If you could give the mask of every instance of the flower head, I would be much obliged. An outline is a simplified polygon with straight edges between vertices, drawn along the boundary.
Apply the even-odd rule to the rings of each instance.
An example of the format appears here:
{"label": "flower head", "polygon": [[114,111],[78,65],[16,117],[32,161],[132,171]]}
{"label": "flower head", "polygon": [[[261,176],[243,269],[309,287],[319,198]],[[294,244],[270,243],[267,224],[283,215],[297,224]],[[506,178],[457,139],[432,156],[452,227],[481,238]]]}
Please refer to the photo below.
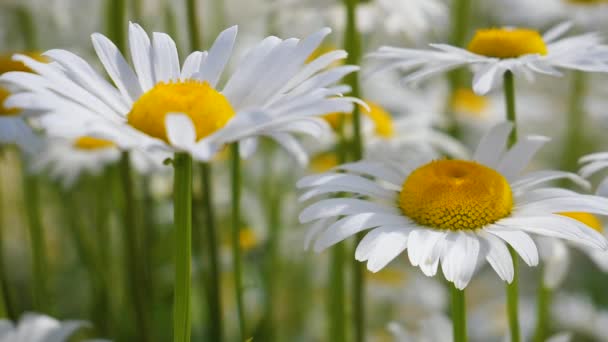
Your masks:
{"label": "flower head", "polygon": [[503,280],[510,282],[513,278],[513,265],[506,246],[510,245],[529,266],[538,264],[538,250],[529,233],[568,240],[593,248],[607,249],[608,243],[602,235],[577,220],[558,214],[567,210],[608,215],[608,199],[551,187],[537,188],[541,183],[565,177],[583,185],[589,185],[577,175],[559,171],[522,172],[539,148],[548,140],[539,136],[530,136],[523,139],[510,149],[506,149],[506,142],[512,126],[507,122],[493,128],[481,141],[472,160],[440,160],[406,163],[387,160],[381,162],[366,160],[336,167],[333,172],[307,177],[298,182],[299,187],[307,190],[300,199],[305,200],[325,194],[351,193],[359,197],[322,199],[303,210],[300,216],[301,222],[319,221],[310,232],[307,244],[314,242],[314,250],[320,251],[358,232],[370,230],[357,247],[355,259],[368,262],[368,269],[376,273],[406,249],[412,265],[417,266],[428,276],[434,276],[440,263],[445,277],[459,288],[465,288],[474,274],[478,260],[486,260]]}
{"label": "flower head", "polygon": [[[7,98],[7,105],[38,112],[51,117],[42,120],[44,127],[60,136],[69,131],[110,140],[122,149],[144,148],[187,152],[200,160],[209,160],[227,143],[241,141],[241,154],[247,156],[255,151],[258,136],[268,136],[290,151],[303,163],[307,158],[292,133],[302,133],[318,136],[326,131],[326,125],[318,116],[331,112],[351,110],[354,99],[339,96],[350,88],[336,84],[343,76],[359,69],[354,66],[331,67],[332,63],[345,58],[346,52],[339,50],[330,52],[306,63],[307,59],[329,33],[330,29],[323,29],[302,40],[268,37],[252,48],[221,88],[220,79],[231,55],[237,34],[236,26],[221,32],[209,51],[192,53],[180,64],[175,42],[165,33],[153,33],[152,40],[138,24],[129,25],[129,46],[132,67],[109,39],[98,33],[92,35],[93,47],[114,85],[109,83],[81,58],[65,50],[50,50],[43,54],[55,63],[45,64],[23,55],[15,55],[14,60],[22,62],[38,75],[13,72],[3,75],[2,80],[26,90]],[[67,113],[78,113],[79,120],[65,120]]]}
{"label": "flower head", "polygon": [[601,44],[601,39],[597,33],[588,33],[566,38],[561,37],[572,26],[568,23],[563,23],[551,29],[542,35],[534,30],[523,28],[484,29],[477,31],[466,49],[444,44],[431,44],[432,50],[425,50],[389,47],[382,47],[369,57],[383,64],[378,70],[400,68],[409,74],[404,78],[404,82],[416,82],[437,74],[465,66],[474,67],[473,89],[477,94],[485,94],[500,84],[503,75],[507,70],[524,76],[532,81],[535,73],[557,76],[562,75],[558,69],[571,69],[592,72],[608,72],[608,46]]}

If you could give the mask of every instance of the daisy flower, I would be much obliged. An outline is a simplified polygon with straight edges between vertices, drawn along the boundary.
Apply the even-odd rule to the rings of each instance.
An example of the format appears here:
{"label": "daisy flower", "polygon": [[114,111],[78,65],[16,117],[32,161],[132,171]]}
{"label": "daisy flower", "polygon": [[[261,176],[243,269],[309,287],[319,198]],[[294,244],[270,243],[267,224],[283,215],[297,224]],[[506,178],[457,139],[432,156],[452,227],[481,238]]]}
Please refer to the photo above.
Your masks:
{"label": "daisy flower", "polygon": [[532,82],[535,73],[556,76],[561,76],[559,69],[568,69],[592,72],[608,72],[608,46],[601,45],[602,40],[597,33],[588,33],[570,37],[562,37],[571,27],[571,23],[563,23],[554,27],[542,35],[533,29],[508,27],[478,30],[466,49],[444,44],[431,44],[432,50],[426,50],[390,47],[383,47],[368,56],[381,64],[376,70],[398,68],[409,74],[402,80],[407,83],[420,81],[433,75],[465,66],[473,67],[473,90],[479,94],[486,94],[501,83],[503,75],[508,71],[524,76]]}
{"label": "daisy flower", "polygon": [[44,315],[31,313],[27,313],[22,316],[16,326],[11,321],[5,320],[0,320],[0,342],[61,342],[66,341],[78,330],[87,325],[87,323],[80,321],[72,321],[60,322],[55,319]]}
{"label": "daisy flower", "polygon": [[[17,107],[6,104],[7,98],[18,89],[13,86],[0,86],[0,144],[15,144],[27,153],[31,153],[35,152],[38,146],[39,140],[35,133],[26,121],[32,114]],[[16,71],[26,73],[30,71],[23,63],[12,61],[8,55],[0,55],[0,74]],[[42,61],[39,55],[35,54],[29,54],[29,56]]]}
{"label": "daisy flower", "polygon": [[312,244],[315,251],[319,252],[357,233],[370,230],[357,246],[355,258],[360,261],[367,261],[367,268],[373,272],[379,271],[406,249],[412,265],[419,267],[426,276],[434,276],[440,263],[445,278],[460,289],[464,289],[472,278],[479,260],[486,260],[503,281],[512,282],[514,274],[513,265],[507,245],[511,246],[529,266],[538,265],[538,249],[529,234],[565,239],[598,249],[608,249],[608,243],[602,235],[576,220],[555,214],[568,210],[608,215],[608,200],[598,196],[580,194],[557,188],[536,186],[550,180],[565,178],[584,183],[583,179],[574,174],[548,170],[526,173],[522,172],[537,151],[549,139],[539,136],[529,136],[521,140],[510,149],[506,149],[507,140],[512,128],[511,123],[503,123],[496,126],[483,137],[471,160],[437,160],[419,163],[372,162],[366,160],[337,167],[333,172],[306,177],[298,182],[297,187],[308,190],[299,198],[303,201],[325,194],[351,193],[363,197],[353,198],[332,198],[319,200],[302,211],[299,218],[302,223],[315,221],[309,232],[306,246]]}
{"label": "daisy flower", "polygon": [[334,84],[345,75],[357,70],[357,66],[327,67],[335,61],[346,57],[345,51],[336,51],[322,56],[309,63],[304,62],[330,32],[326,27],[303,40],[268,37],[252,48],[223,86],[219,87],[223,70],[231,55],[237,32],[236,26],[221,32],[208,52],[192,52],[181,66],[174,41],[167,34],[155,32],[151,40],[139,25],[131,23],[129,27],[129,47],[133,68],[129,65],[116,46],[106,37],[98,33],[92,35],[93,46],[108,75],[115,84],[110,84],[85,61],[71,52],[55,49],[43,54],[54,62],[45,64],[23,55],[14,55],[14,59],[22,62],[36,73],[11,72],[3,75],[0,79],[26,90],[8,98],[5,102],[8,106],[50,114],[77,113],[91,119],[81,126],[81,134],[110,140],[122,149],[158,149],[170,152],[187,152],[199,160],[209,160],[227,143],[241,141],[241,154],[246,157],[255,151],[258,136],[268,136],[290,151],[302,162],[306,162],[306,155],[292,133],[320,135],[327,129],[325,123],[315,116],[331,112],[351,110],[354,99],[339,96],[349,88]]}
{"label": "daisy flower", "polygon": [[[560,240],[544,238],[537,238],[536,241],[538,245],[541,259],[544,264],[543,274],[544,286],[550,289],[554,289],[560,286],[568,273],[571,258],[569,248],[571,246],[576,248],[588,256],[601,271],[608,272],[608,252],[590,248],[576,244],[567,244]],[[595,216],[589,213],[577,212],[564,212],[560,214],[577,220],[584,224],[588,227],[597,231],[606,237],[602,222]]]}

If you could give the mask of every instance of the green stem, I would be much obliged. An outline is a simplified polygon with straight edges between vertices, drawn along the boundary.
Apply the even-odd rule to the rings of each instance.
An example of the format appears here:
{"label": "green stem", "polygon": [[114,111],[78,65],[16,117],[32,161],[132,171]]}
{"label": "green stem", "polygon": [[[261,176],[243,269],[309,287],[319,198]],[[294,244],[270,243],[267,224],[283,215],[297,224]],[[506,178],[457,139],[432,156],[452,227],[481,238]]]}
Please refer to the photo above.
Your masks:
{"label": "green stem", "polygon": [[[365,289],[364,264],[353,259],[353,270],[352,277],[353,295],[354,342],[362,342],[365,340],[365,312],[364,297]],[[346,63],[352,65],[359,65],[361,57],[361,38],[357,27],[356,16],[356,11],[359,0],[344,0],[346,8],[346,29],[344,39],[344,45],[348,55]],[[352,151],[354,160],[359,160],[363,158],[363,139],[361,129],[361,115],[359,106],[355,104],[353,112],[353,138]],[[352,96],[360,99],[360,90],[358,74],[352,74],[348,76],[348,82],[352,89]],[[363,237],[365,233],[358,233],[355,238],[355,244],[358,244]]]}
{"label": "green stem", "polygon": [[329,335],[331,341],[339,342],[346,341],[346,337],[345,286],[345,271],[344,273],[346,246],[343,242],[334,246],[331,251],[330,270],[329,268],[330,283],[328,291],[329,298],[328,303],[328,311],[330,316]]}
{"label": "green stem", "polygon": [[174,307],[173,328],[174,337],[173,342],[189,342],[191,331],[191,303],[191,296],[190,292],[191,286],[192,214],[192,160],[189,154],[185,153],[175,153],[173,164],[175,172],[174,175],[174,207],[175,243],[174,247],[175,259]]}
{"label": "green stem", "polygon": [[240,207],[241,185],[240,159],[238,142],[231,144],[231,177],[232,181],[231,185],[232,189],[232,238],[231,238],[233,254],[233,267],[235,292],[238,318],[239,328],[239,341],[245,341],[246,332],[246,326],[243,299],[243,287],[241,278],[242,274],[240,243]]}
{"label": "green stem", "polygon": [[563,165],[561,165],[561,169],[567,171],[577,171],[578,159],[581,154],[581,147],[585,144],[583,130],[585,116],[584,109],[584,96],[586,92],[586,78],[584,73],[580,71],[574,71],[573,75],[569,101],[567,117],[567,122],[565,138]]}
{"label": "green stem", "polygon": [[195,0],[186,0],[186,4],[187,22],[189,35],[190,49],[191,51],[200,50],[202,45],[199,21],[198,22],[197,1]]}
{"label": "green stem", "polygon": [[18,17],[18,21],[21,23],[20,28],[24,38],[25,48],[30,51],[34,51],[39,48],[38,43],[38,39],[34,22],[34,19],[30,11],[27,6],[19,6],[16,11]]}
{"label": "green stem", "polygon": [[504,75],[504,90],[506,114],[506,119],[513,124],[513,128],[509,137],[508,143],[508,147],[512,147],[517,141],[517,129],[516,114],[515,93],[514,76],[511,71],[506,71]]}
{"label": "green stem", "polygon": [[[514,269],[514,275],[512,283],[506,285],[507,299],[507,309],[509,321],[510,333],[512,342],[520,342],[520,330],[518,316],[518,283],[519,271],[517,254],[510,245],[509,250],[511,255]],[[516,117],[515,94],[514,75],[510,70],[504,73],[504,91],[506,110],[507,120],[513,124],[513,128],[509,137],[508,143],[508,147],[512,147],[517,141],[517,128]]]}
{"label": "green stem", "polygon": [[[99,289],[99,303],[101,314],[98,328],[104,334],[110,333],[111,301],[111,277],[110,272],[111,264],[110,249],[106,247],[111,245],[111,238],[108,224],[109,216],[109,207],[108,196],[98,196],[96,200],[96,220],[95,234],[97,249],[97,275],[100,280]],[[96,181],[94,188],[95,193],[102,193],[111,187],[109,182],[107,169]],[[96,195],[90,194],[94,197]]]}
{"label": "green stem", "polygon": [[211,164],[205,163],[201,163],[201,170],[202,200],[205,221],[206,245],[208,250],[209,266],[208,282],[209,296],[208,295],[210,341],[217,341],[219,342],[223,340],[222,333],[223,318],[221,302],[221,278],[219,264],[218,240],[217,236],[213,206],[212,168]]}
{"label": "green stem", "polygon": [[536,342],[543,342],[547,339],[549,324],[549,311],[551,295],[551,290],[544,283],[544,278],[542,274],[539,278],[539,286],[537,296],[537,319],[536,330],[534,340]]}
{"label": "green stem", "polygon": [[453,342],[467,342],[466,323],[466,311],[465,294],[464,290],[457,289],[453,283],[450,283],[451,295],[451,306],[453,326]]}
{"label": "green stem", "polygon": [[108,0],[107,3],[106,13],[107,25],[106,29],[109,37],[115,44],[121,52],[126,53],[126,16],[127,8],[125,0]]}
{"label": "green stem", "polygon": [[[4,252],[4,215],[4,204],[2,194],[2,187],[0,187],[0,319],[7,318],[13,318],[11,314],[10,300],[8,288],[8,273],[5,267]],[[3,178],[0,175],[0,184]]]}
{"label": "green stem", "polygon": [[26,211],[29,227],[32,258],[32,280],[34,309],[40,312],[49,312],[49,307],[47,282],[48,278],[47,273],[49,269],[46,260],[46,249],[44,231],[42,227],[39,195],[40,187],[39,181],[36,176],[24,174],[24,192],[26,207]]}
{"label": "green stem", "polygon": [[134,193],[135,187],[130,164],[129,152],[123,152],[119,165],[122,193],[124,201],[123,206],[123,225],[122,229],[123,235],[123,243],[125,263],[125,267],[128,282],[127,286],[129,295],[135,316],[138,340],[145,341],[149,341],[149,335],[148,312],[146,308],[147,296],[147,284],[144,271],[145,264],[141,258],[139,232],[139,223],[137,219],[137,205]]}
{"label": "green stem", "polygon": [[131,20],[133,20],[138,23],[142,25],[143,17],[143,0],[131,0],[132,18]]}
{"label": "green stem", "polygon": [[[468,32],[470,20],[471,0],[456,0],[452,3],[451,10],[451,31],[450,44],[459,47],[464,47],[466,42],[466,37]],[[458,68],[448,72],[449,90],[446,107],[446,113],[449,113],[449,121],[448,132],[453,136],[458,138],[462,133],[452,110],[452,103],[454,94],[457,90],[465,85],[466,71],[464,68]]]}

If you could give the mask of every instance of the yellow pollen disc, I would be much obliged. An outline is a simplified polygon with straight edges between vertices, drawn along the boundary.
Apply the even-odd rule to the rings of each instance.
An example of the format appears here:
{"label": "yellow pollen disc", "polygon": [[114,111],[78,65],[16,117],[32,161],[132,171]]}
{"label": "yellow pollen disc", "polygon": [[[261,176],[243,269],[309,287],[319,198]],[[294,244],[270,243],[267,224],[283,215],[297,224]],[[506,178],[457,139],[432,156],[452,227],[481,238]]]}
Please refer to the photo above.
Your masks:
{"label": "yellow pollen disc", "polygon": [[481,117],[484,116],[484,112],[488,106],[488,100],[486,97],[475,94],[471,89],[465,88],[460,88],[455,91],[452,97],[451,105],[453,110],[458,113],[461,113],[477,117]]}
{"label": "yellow pollen disc", "polygon": [[[327,53],[337,50],[336,46],[332,44],[322,44],[310,54],[305,62],[307,64],[311,62],[317,58]],[[340,60],[335,61],[328,67],[336,67],[344,64],[344,60],[342,59]]]}
{"label": "yellow pollen disc", "polygon": [[439,160],[427,164],[413,171],[405,181],[402,187],[399,204],[404,214],[419,224],[439,229],[456,230],[472,230],[479,229],[509,215],[513,206],[512,192],[508,182],[499,172],[475,162],[459,160]]}
{"label": "yellow pollen disc", "polygon": [[[0,74],[7,72],[14,71],[31,72],[31,70],[21,62],[12,60],[12,54],[2,54],[0,57]],[[18,52],[28,56],[40,62],[48,62],[48,59],[36,52]]]}
{"label": "yellow pollen disc", "polygon": [[76,139],[73,144],[76,148],[84,150],[95,150],[109,148],[115,146],[114,143],[108,140],[87,136],[83,136]]}
{"label": "yellow pollen disc", "polygon": [[604,231],[603,226],[600,220],[594,215],[589,213],[581,212],[562,212],[558,215],[569,217],[576,220],[580,222],[601,233]]}
{"label": "yellow pollen disc", "polygon": [[490,57],[501,58],[515,58],[523,55],[532,54],[536,54],[547,55],[547,48],[541,36],[537,31],[528,29],[514,29],[504,28],[502,29],[486,29],[478,30],[471,41],[468,46],[468,50],[474,53]]}
{"label": "yellow pollen disc", "polygon": [[310,167],[314,172],[319,173],[325,172],[339,165],[336,153],[330,152],[326,152],[328,153],[323,153],[319,154],[312,158],[310,163]]}
{"label": "yellow pollen disc", "polygon": [[[382,106],[374,102],[366,100],[370,110],[369,111],[365,108],[359,105],[360,112],[373,122],[375,130],[374,133],[380,137],[389,138],[394,136],[394,129],[392,117]],[[352,114],[350,113],[331,113],[323,116],[327,123],[336,131],[338,132],[341,118],[345,114]],[[350,116],[344,117],[345,123],[350,122]]]}
{"label": "yellow pollen disc", "polygon": [[256,235],[253,229],[252,229],[248,227],[241,229],[239,232],[239,243],[242,250],[247,251],[253,249],[258,244],[258,240]]}
{"label": "yellow pollen disc", "polygon": [[192,121],[195,128],[197,141],[213,133],[223,127],[235,114],[234,110],[228,100],[220,93],[211,87],[207,82],[186,81],[173,83],[159,83],[139,98],[134,104],[127,118],[129,125],[151,136],[168,142],[165,125],[165,118],[168,113],[185,113]]}
{"label": "yellow pollen disc", "polygon": [[20,111],[18,108],[7,108],[4,106],[4,102],[9,95],[10,97],[10,92],[6,89],[2,87],[0,87],[0,116],[11,116],[18,115]]}

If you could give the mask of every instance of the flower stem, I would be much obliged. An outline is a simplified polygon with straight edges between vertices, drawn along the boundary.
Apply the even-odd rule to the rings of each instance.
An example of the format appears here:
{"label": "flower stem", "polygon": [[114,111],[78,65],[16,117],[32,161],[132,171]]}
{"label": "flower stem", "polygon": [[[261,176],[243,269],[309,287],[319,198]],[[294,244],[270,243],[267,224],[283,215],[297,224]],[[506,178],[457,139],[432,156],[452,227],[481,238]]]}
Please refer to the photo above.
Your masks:
{"label": "flower stem", "polygon": [[[352,278],[353,294],[354,342],[362,342],[365,340],[365,313],[364,296],[365,290],[364,265],[353,258],[353,269]],[[344,0],[346,8],[346,29],[344,39],[344,45],[348,55],[346,63],[352,65],[359,65],[361,57],[361,38],[357,26],[356,15],[356,11],[359,0]],[[363,141],[361,129],[361,115],[359,106],[355,105],[352,115],[353,119],[353,135],[352,154],[353,160],[359,160],[363,158]],[[358,74],[350,74],[347,80],[352,90],[352,96],[360,98],[360,88]],[[363,237],[365,233],[358,233],[355,238],[355,245],[359,243]]]}
{"label": "flower stem", "polygon": [[126,16],[127,8],[125,0],[108,0],[106,5],[107,5],[106,12],[107,26],[106,28],[108,36],[115,44],[121,52],[125,53],[126,49]]}
{"label": "flower stem", "polygon": [[450,283],[451,293],[451,306],[453,326],[453,342],[467,342],[466,323],[466,311],[465,294],[464,290],[457,289],[453,283]]}
{"label": "flower stem", "polygon": [[239,328],[239,341],[244,341],[246,334],[246,326],[243,299],[243,289],[241,277],[242,275],[241,256],[240,245],[240,207],[241,185],[240,157],[239,152],[239,144],[236,142],[231,145],[231,165],[232,209],[232,230],[231,238],[233,254],[233,266],[234,278],[235,294],[237,309]]}
{"label": "flower stem", "polygon": [[578,159],[581,155],[581,146],[585,145],[585,138],[583,133],[584,119],[585,115],[583,105],[586,88],[586,78],[584,73],[580,71],[573,71],[573,75],[567,115],[567,123],[565,137],[565,144],[563,149],[564,153],[563,164],[560,169],[567,171],[576,171],[578,163]]}
{"label": "flower stem", "polygon": [[49,307],[47,282],[48,278],[47,273],[49,269],[46,261],[47,257],[44,231],[42,227],[39,195],[40,187],[39,181],[36,176],[24,174],[24,195],[26,203],[26,211],[29,228],[32,258],[32,280],[34,309],[40,312],[49,312]]}
{"label": "flower stem", "polygon": [[222,325],[221,286],[221,279],[219,265],[218,243],[213,206],[212,168],[211,164],[203,163],[199,166],[201,171],[202,199],[203,211],[205,219],[205,228],[206,237],[205,245],[208,251],[209,264],[208,283],[207,282],[208,291],[209,321],[210,341],[216,341],[220,342],[223,340],[222,333]]}
{"label": "flower stem", "polygon": [[185,153],[175,153],[173,164],[175,172],[174,175],[174,236],[175,242],[174,247],[175,261],[174,304],[173,330],[174,336],[173,342],[189,342],[191,331],[190,305],[191,299],[190,291],[191,283],[191,252],[192,246],[191,242],[192,228],[192,160],[189,154]]}
{"label": "flower stem", "polygon": [[[517,254],[509,245],[509,251],[511,255],[514,269],[514,275],[512,283],[506,285],[507,299],[507,310],[508,314],[511,340],[513,342],[520,342],[520,332],[518,316],[518,283],[519,271]],[[505,99],[507,120],[513,124],[513,128],[509,137],[508,143],[508,147],[512,147],[517,141],[516,107],[515,106],[515,95],[514,76],[511,71],[506,71],[504,75],[504,93]]]}
{"label": "flower stem", "polygon": [[191,51],[200,50],[202,45],[202,43],[200,31],[200,27],[198,19],[197,4],[197,0],[186,0],[186,4],[187,22],[189,35],[190,49]]}
{"label": "flower stem", "polygon": [[544,342],[547,337],[548,328],[549,324],[549,311],[551,295],[551,289],[545,286],[544,279],[543,275],[541,274],[539,282],[539,286],[537,294],[537,320],[534,341],[539,342]]}
{"label": "flower stem", "polygon": [[[5,267],[4,252],[5,251],[4,246],[4,215],[4,204],[2,195],[3,195],[2,191],[3,187],[0,186],[0,319],[7,318],[14,318],[11,314],[10,299],[8,285],[8,273]],[[2,178],[0,175],[0,183],[2,182]]]}
{"label": "flower stem", "polygon": [[139,233],[137,215],[137,205],[134,192],[135,188],[130,163],[129,152],[123,152],[119,164],[120,177],[123,200],[122,216],[123,222],[123,243],[125,263],[125,267],[128,283],[127,288],[135,316],[136,324],[136,332],[139,341],[149,341],[148,309],[146,311],[146,291],[147,287],[144,270],[145,264],[141,258]]}

